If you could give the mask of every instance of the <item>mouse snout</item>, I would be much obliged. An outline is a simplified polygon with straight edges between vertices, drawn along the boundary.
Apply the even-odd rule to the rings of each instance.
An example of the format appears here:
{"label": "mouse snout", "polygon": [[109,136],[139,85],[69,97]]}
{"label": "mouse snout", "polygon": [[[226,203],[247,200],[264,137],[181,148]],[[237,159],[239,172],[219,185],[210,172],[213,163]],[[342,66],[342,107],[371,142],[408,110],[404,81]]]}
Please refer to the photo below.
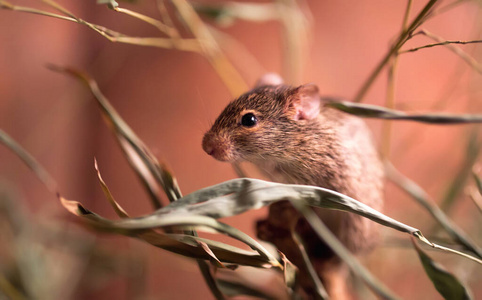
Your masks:
{"label": "mouse snout", "polygon": [[228,161],[232,160],[232,153],[229,140],[226,138],[209,132],[204,135],[202,145],[203,149],[207,154],[212,156],[216,159],[222,161]]}

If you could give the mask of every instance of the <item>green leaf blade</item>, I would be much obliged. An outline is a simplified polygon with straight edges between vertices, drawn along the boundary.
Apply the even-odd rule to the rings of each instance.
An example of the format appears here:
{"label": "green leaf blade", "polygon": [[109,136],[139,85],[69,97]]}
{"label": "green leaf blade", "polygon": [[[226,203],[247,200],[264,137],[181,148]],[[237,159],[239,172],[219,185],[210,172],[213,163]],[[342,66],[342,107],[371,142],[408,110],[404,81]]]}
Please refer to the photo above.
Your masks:
{"label": "green leaf blade", "polygon": [[447,300],[465,300],[472,299],[470,291],[452,274],[446,270],[439,264],[435,261],[430,258],[417,244],[414,240],[412,240],[414,247],[418,254],[421,262],[427,275],[432,282],[437,291]]}

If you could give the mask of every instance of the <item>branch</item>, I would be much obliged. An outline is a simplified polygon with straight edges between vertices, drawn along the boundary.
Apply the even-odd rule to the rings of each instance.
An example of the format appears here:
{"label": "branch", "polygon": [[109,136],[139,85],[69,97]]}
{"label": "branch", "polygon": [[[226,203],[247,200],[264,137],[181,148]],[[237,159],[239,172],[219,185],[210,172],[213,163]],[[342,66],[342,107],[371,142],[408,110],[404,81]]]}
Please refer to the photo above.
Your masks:
{"label": "branch", "polygon": [[0,9],[8,9],[10,10],[47,16],[84,25],[88,27],[101,35],[105,38],[112,42],[116,42],[144,46],[148,46],[192,52],[201,52],[201,48],[199,42],[195,39],[160,38],[154,37],[136,37],[128,36],[96,24],[91,23],[79,18],[60,6],[50,1],[47,3],[63,13],[67,15],[66,16],[28,7],[18,6],[13,5],[3,0],[0,0]]}
{"label": "branch", "polygon": [[[482,40],[466,41],[468,42],[458,41],[447,41],[440,37],[424,29],[414,35],[420,34],[424,35],[437,42],[435,44],[419,47],[419,49],[432,47],[440,45],[444,45],[453,52],[466,62],[470,66],[479,73],[482,74],[482,65],[477,62],[476,60],[461,49],[453,45],[457,44],[482,43]],[[413,50],[412,48],[408,51]]]}
{"label": "branch", "polygon": [[438,46],[446,45],[451,44],[460,44],[464,45],[467,44],[482,43],[482,40],[472,40],[468,41],[446,41],[435,43],[413,48],[406,50],[400,51],[397,53],[402,54],[410,52],[414,52],[423,49],[430,48]]}

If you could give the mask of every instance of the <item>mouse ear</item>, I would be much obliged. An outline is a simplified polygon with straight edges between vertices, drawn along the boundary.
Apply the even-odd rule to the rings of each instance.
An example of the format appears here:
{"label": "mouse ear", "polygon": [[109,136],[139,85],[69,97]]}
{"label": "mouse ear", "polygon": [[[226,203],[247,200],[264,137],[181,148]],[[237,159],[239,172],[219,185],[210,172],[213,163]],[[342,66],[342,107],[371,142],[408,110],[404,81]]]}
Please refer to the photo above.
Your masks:
{"label": "mouse ear", "polygon": [[317,117],[320,111],[321,105],[321,100],[318,87],[314,84],[307,84],[298,87],[294,90],[293,94],[288,98],[289,106],[295,108],[295,114],[293,118],[296,120],[306,120],[313,119]]}
{"label": "mouse ear", "polygon": [[276,73],[266,73],[268,74],[264,74],[260,79],[259,78],[255,85],[255,89],[257,87],[270,85],[273,86],[283,84],[284,82],[280,75]]}

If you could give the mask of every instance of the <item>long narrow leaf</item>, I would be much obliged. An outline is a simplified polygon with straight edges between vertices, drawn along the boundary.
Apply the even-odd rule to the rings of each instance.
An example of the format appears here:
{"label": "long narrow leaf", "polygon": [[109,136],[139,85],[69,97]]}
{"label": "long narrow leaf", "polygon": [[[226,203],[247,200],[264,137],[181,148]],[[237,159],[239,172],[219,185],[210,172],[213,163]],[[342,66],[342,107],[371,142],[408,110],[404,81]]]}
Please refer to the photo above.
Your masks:
{"label": "long narrow leaf", "polygon": [[[199,245],[196,241],[198,240],[209,245],[217,257],[223,261],[236,264],[267,268],[274,266],[279,268],[279,263],[274,260],[274,263],[265,257],[255,252],[244,250],[218,242],[184,235],[182,237],[170,235],[161,235],[153,231],[144,231],[138,234],[125,233],[135,236],[157,247],[186,256],[201,259],[209,259],[208,255]],[[0,139],[4,144],[24,161],[44,183],[48,187],[54,188],[53,180],[38,162],[24,149],[4,132],[0,130]],[[72,213],[78,216],[92,213],[84,208],[78,203],[71,201],[67,201],[58,194],[64,207]],[[112,205],[116,206],[120,216],[127,216],[127,213],[112,199]],[[107,186],[104,187],[105,183],[101,180],[101,184],[107,193]],[[110,192],[108,192],[109,196],[107,198],[111,197]]]}
{"label": "long narrow leaf", "polygon": [[[298,245],[299,251],[304,264],[310,279],[315,287],[313,292],[315,295],[315,299],[319,299],[323,300],[325,299],[329,299],[327,292],[311,261],[309,256],[302,242],[301,237],[297,233],[293,231],[292,233],[294,242]],[[283,258],[287,260],[286,256]]]}
{"label": "long narrow leaf", "polygon": [[[280,268],[281,266],[274,257],[257,242],[246,234],[226,224],[219,222],[212,218],[204,216],[187,214],[183,215],[165,215],[158,219],[145,221],[143,218],[125,219],[115,221],[104,218],[83,207],[79,202],[68,200],[60,197],[60,201],[67,210],[76,215],[81,217],[96,229],[108,232],[131,236],[136,236],[149,229],[156,228],[169,228],[176,227],[189,228],[196,227],[201,229],[208,228],[227,235],[239,240],[251,247],[253,250],[257,251],[260,257],[264,262],[263,267],[272,266]],[[209,260],[210,256],[203,250],[200,258]],[[215,252],[217,257],[223,260],[226,255],[217,254],[215,248],[211,249]],[[237,263],[228,256],[227,261],[231,263]],[[180,252],[172,251],[181,254],[185,254],[185,252]],[[151,243],[156,246],[160,244]],[[168,250],[179,250],[177,248]]]}
{"label": "long narrow leaf", "polygon": [[320,238],[343,260],[356,275],[360,276],[369,287],[382,299],[399,299],[396,295],[379,281],[367,270],[363,266],[335,236],[326,226],[311,208],[301,201],[291,201],[294,207],[300,212]]}
{"label": "long narrow leaf", "polygon": [[124,218],[129,218],[129,216],[125,210],[115,201],[109,189],[103,179],[101,175],[98,167],[97,160],[94,159],[94,166],[97,173],[98,179],[105,196],[119,217]]}
{"label": "long narrow leaf", "polygon": [[109,102],[107,98],[103,95],[95,81],[87,75],[77,70],[50,65],[49,68],[55,71],[63,72],[82,80],[89,87],[99,106],[103,115],[114,133],[129,163],[136,173],[148,191],[155,209],[161,207],[160,197],[158,191],[160,187],[164,189],[171,202],[175,200],[170,198],[171,193],[168,187],[163,181],[163,169],[155,157],[133,131],[117,112]]}
{"label": "long narrow leaf", "polygon": [[481,147],[481,143],[478,138],[479,134],[479,130],[475,127],[469,136],[466,148],[466,154],[464,160],[447,189],[440,205],[441,208],[444,212],[448,213],[453,205],[454,205],[455,201],[464,188],[466,183],[472,172],[473,167],[477,160],[480,154]]}
{"label": "long narrow leaf", "polygon": [[413,245],[418,254],[426,273],[434,285],[436,289],[445,299],[450,300],[465,300],[472,299],[470,291],[452,274],[447,271],[440,265],[429,257],[420,247],[416,242],[416,241],[412,239]]}
{"label": "long narrow leaf", "polygon": [[[290,199],[295,206],[307,204],[325,208],[337,209],[356,213],[386,226],[408,233],[434,248],[456,253],[482,264],[481,260],[460,252],[434,244],[423,237],[420,230],[396,221],[357,201],[342,194],[318,187],[295,185],[287,185],[251,179],[236,179],[212,187],[204,189],[187,196],[149,216],[134,219],[104,222],[101,228],[116,232],[126,232],[168,226],[206,226],[228,235],[239,239],[248,244],[244,237],[239,236],[225,225],[205,216],[216,218],[225,217],[270,204],[276,201]],[[352,268],[358,274],[381,296],[391,298],[396,298],[393,294],[381,285],[354,260],[340,249],[341,253],[337,252]],[[92,220],[93,213],[82,213],[87,216]]]}
{"label": "long narrow leaf", "polygon": [[386,163],[386,169],[388,178],[403,190],[411,196],[429,212],[434,218],[444,229],[449,235],[461,244],[467,249],[482,259],[482,251],[470,238],[467,234],[450,220],[446,215],[429,197],[415,182],[404,176],[390,164]]}
{"label": "long narrow leaf", "polygon": [[386,216],[364,204],[340,193],[323,188],[312,186],[283,184],[254,179],[242,178],[227,181],[223,183],[196,191],[157,211],[153,214],[142,218],[144,224],[155,224],[156,220],[165,215],[179,215],[188,214],[203,215],[218,218],[233,216],[253,209],[257,209],[283,199],[293,199],[297,201],[306,201],[311,205],[331,209],[336,209],[355,213],[368,218],[383,225],[411,234],[420,231]]}
{"label": "long narrow leaf", "polygon": [[37,162],[35,158],[31,155],[21,146],[5,132],[0,129],[0,143],[2,143],[20,158],[34,173],[42,182],[47,188],[51,193],[56,193],[58,189],[57,184],[51,175]]}
{"label": "long narrow leaf", "polygon": [[476,183],[477,188],[479,192],[479,194],[481,194],[482,196],[482,179],[474,172],[473,171],[472,175]]}
{"label": "long narrow leaf", "polygon": [[380,106],[343,101],[333,100],[333,98],[324,98],[328,101],[327,106],[337,109],[350,114],[362,117],[395,120],[405,120],[436,124],[449,124],[472,123],[482,123],[482,115],[471,115],[467,114],[461,115],[432,113],[424,114],[408,114],[401,111],[385,108]]}
{"label": "long narrow leaf", "polygon": [[281,200],[306,201],[309,205],[324,208],[341,210],[357,214],[383,225],[414,236],[425,243],[436,249],[452,252],[482,264],[482,260],[467,254],[432,243],[423,236],[420,230],[397,221],[348,196],[323,188],[311,186],[283,184],[254,179],[243,178],[232,180],[210,187],[199,190],[182,198],[166,207],[159,210],[153,214],[138,219],[137,226],[155,227],[160,218],[167,215],[172,216],[190,214],[209,216],[215,218],[227,217],[242,213],[246,211],[259,208]]}

